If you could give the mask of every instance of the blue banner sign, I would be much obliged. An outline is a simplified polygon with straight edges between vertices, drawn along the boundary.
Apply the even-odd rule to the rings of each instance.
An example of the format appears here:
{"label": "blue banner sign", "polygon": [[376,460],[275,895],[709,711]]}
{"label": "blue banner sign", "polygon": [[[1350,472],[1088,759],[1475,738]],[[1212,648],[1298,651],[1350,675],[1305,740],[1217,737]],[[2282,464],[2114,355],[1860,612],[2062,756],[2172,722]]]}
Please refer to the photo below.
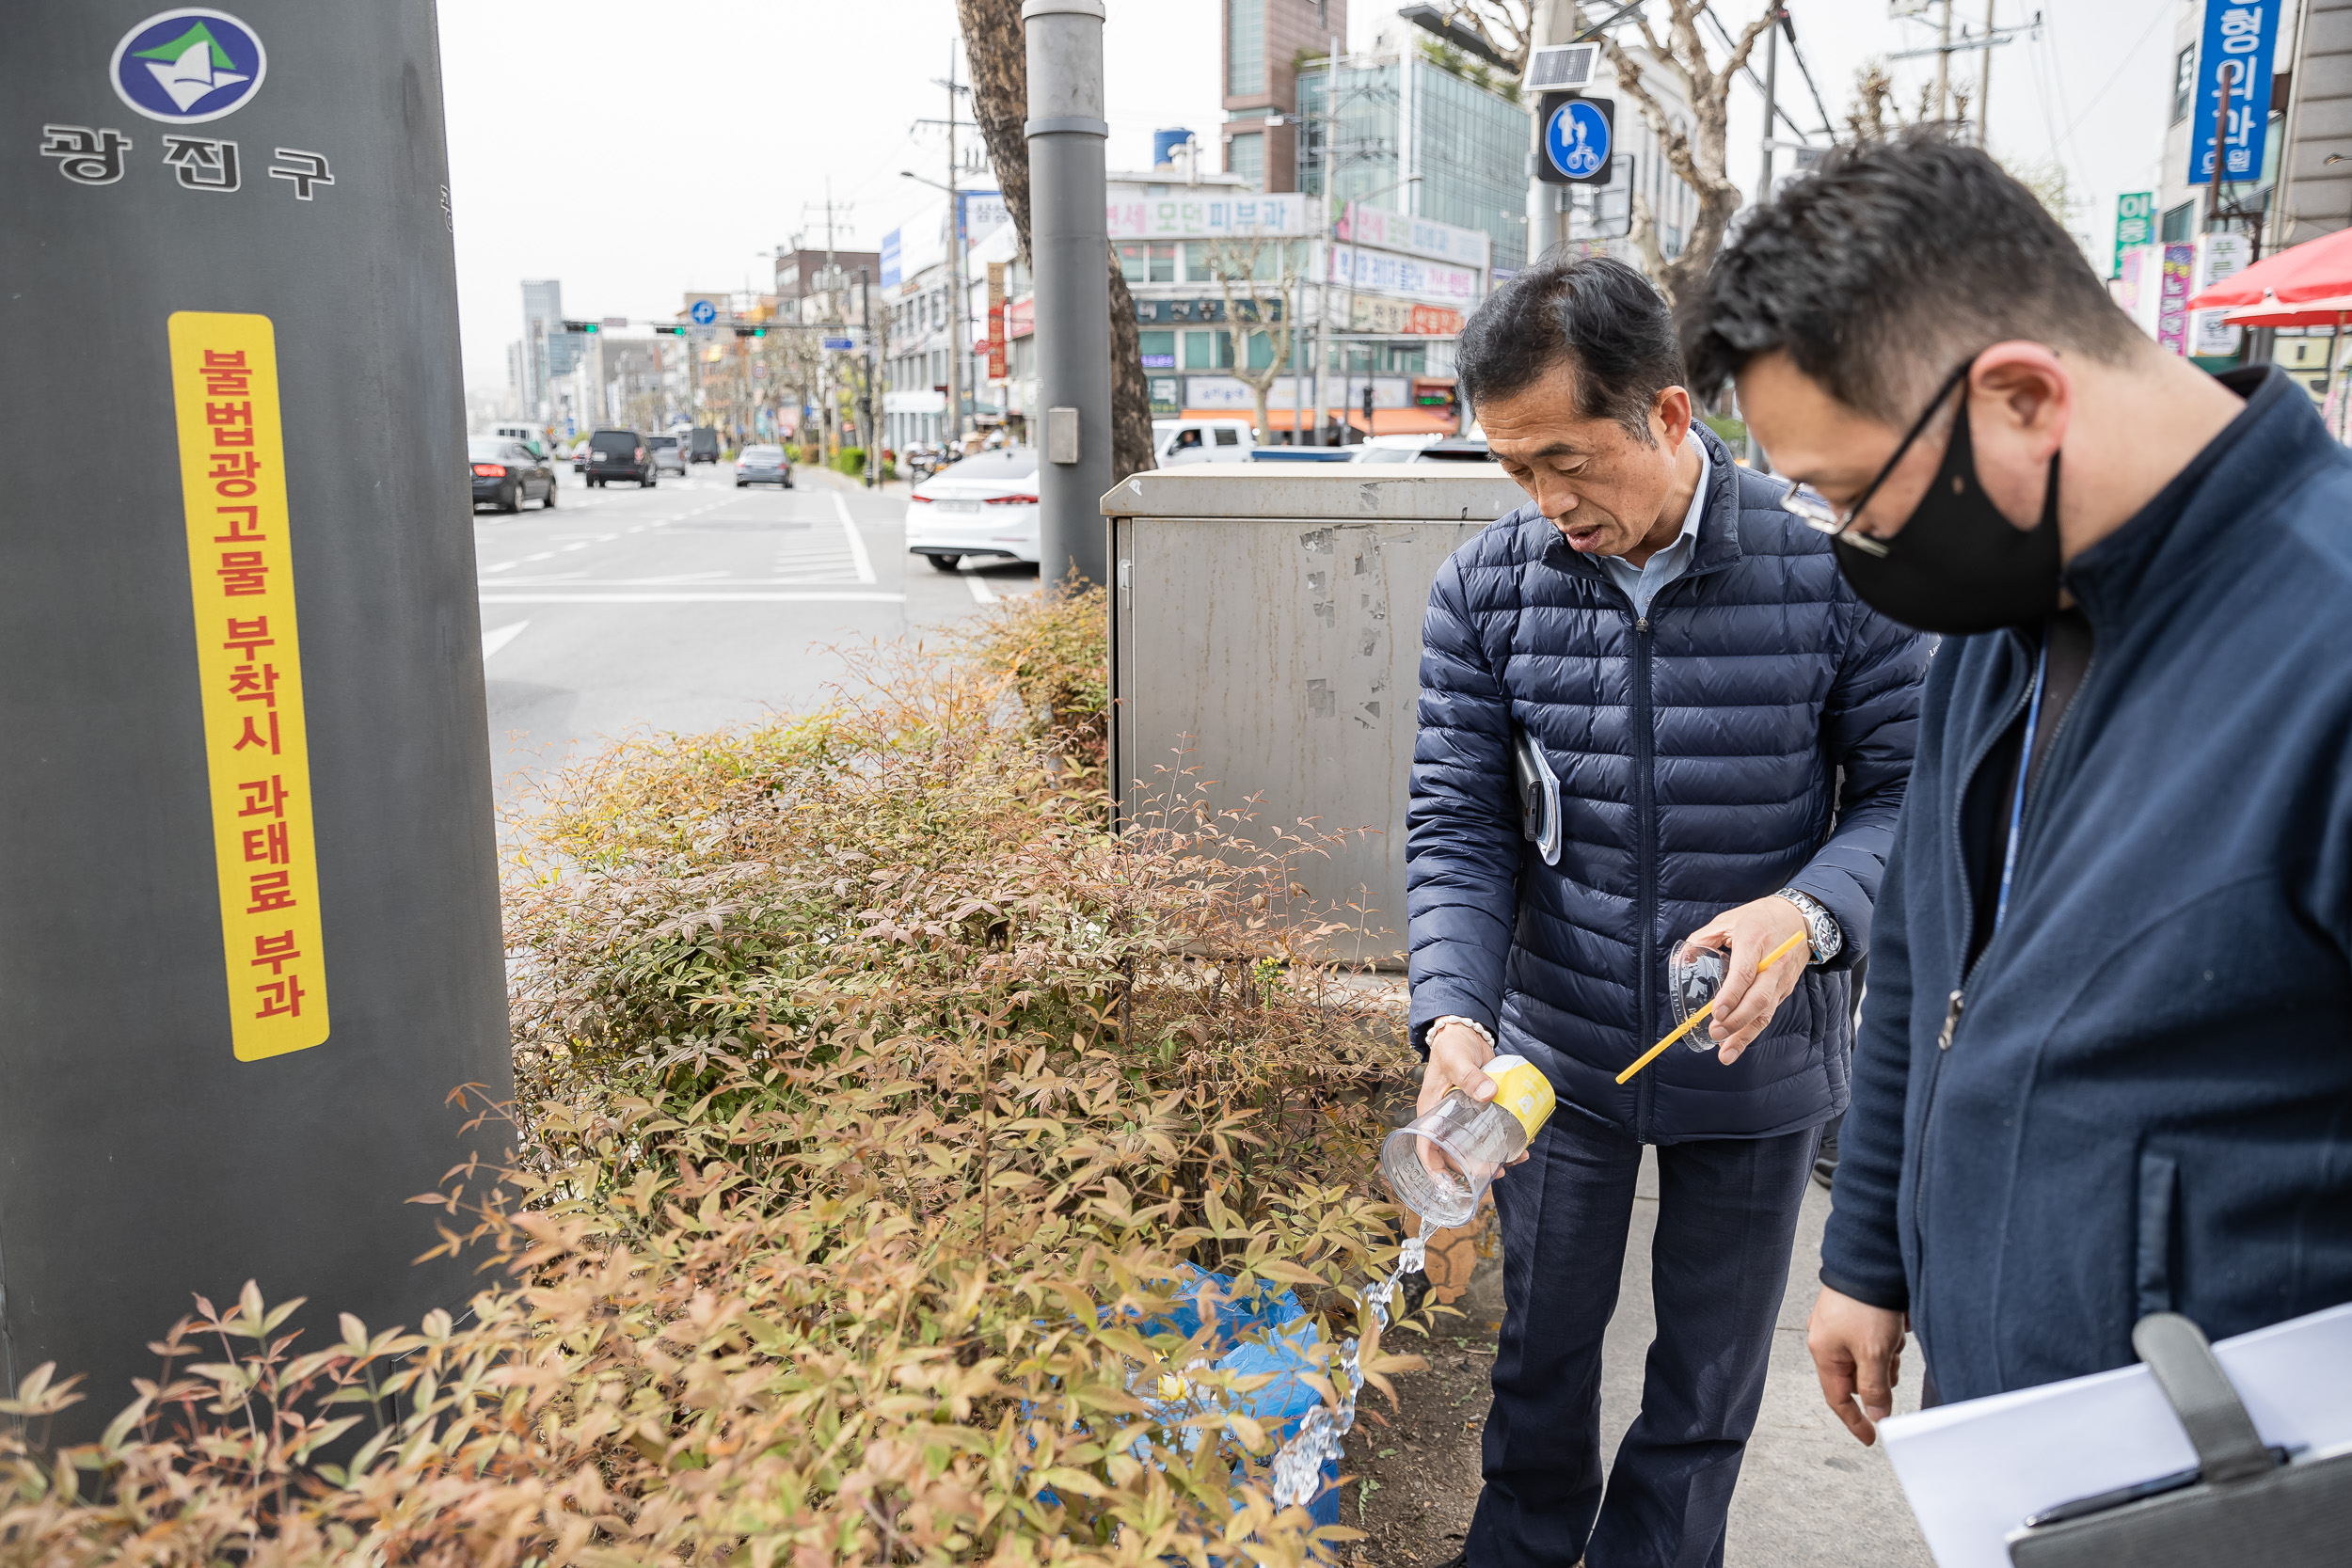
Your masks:
{"label": "blue banner sign", "polygon": [[2280,19],[2280,0],[2206,0],[2204,29],[2198,54],[2187,184],[2209,185],[2218,177],[2225,184],[2257,182],[2263,170],[2271,93],[2272,67]]}
{"label": "blue banner sign", "polygon": [[882,237],[879,253],[880,287],[886,291],[898,288],[902,284],[901,247],[901,230],[894,230]]}

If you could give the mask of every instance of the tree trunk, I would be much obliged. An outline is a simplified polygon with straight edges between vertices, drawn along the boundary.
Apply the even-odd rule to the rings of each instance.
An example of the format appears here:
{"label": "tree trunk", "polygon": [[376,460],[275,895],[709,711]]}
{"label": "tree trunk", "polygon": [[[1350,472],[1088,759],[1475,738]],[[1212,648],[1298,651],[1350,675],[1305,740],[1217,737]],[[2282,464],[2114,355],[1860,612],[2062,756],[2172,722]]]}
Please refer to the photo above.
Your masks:
{"label": "tree trunk", "polygon": [[[1025,259],[1030,255],[1029,170],[1024,124],[1026,117],[1025,44],[1020,0],[956,0],[973,81],[974,116],[985,142]],[[1120,269],[1115,248],[1106,246],[1110,301],[1112,474],[1114,483],[1154,467],[1148,382],[1143,372],[1133,299]]]}
{"label": "tree trunk", "polygon": [[1022,0],[956,0],[971,79],[974,116],[997,175],[999,189],[1016,227],[1021,255],[1025,261],[1030,254],[1029,177],[1024,127],[1026,112],[1025,30],[1021,16]]}
{"label": "tree trunk", "polygon": [[1115,247],[1106,247],[1110,300],[1112,480],[1115,486],[1136,473],[1154,469],[1153,439],[1148,381],[1141,364],[1138,330],[1133,298],[1120,269]]}

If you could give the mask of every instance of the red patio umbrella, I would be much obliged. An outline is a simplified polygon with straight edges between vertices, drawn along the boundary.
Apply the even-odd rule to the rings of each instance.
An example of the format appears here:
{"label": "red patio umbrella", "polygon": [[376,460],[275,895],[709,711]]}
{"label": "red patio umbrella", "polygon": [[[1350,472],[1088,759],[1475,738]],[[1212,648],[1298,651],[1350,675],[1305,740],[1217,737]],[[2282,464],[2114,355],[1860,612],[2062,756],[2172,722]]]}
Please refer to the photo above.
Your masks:
{"label": "red patio umbrella", "polygon": [[2274,303],[2287,305],[2337,298],[2352,293],[2352,229],[2345,229],[2281,251],[2202,290],[2185,302],[2185,309],[2241,308]]}

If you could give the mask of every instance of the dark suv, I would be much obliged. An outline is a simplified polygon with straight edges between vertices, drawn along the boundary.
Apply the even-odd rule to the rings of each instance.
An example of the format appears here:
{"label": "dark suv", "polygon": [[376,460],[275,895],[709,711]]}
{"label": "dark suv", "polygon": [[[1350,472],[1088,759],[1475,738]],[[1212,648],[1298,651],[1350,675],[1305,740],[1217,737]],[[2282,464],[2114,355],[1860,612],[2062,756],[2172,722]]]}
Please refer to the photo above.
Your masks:
{"label": "dark suv", "polygon": [[590,486],[603,485],[615,479],[633,480],[642,487],[653,487],[657,482],[656,459],[645,439],[631,429],[605,429],[595,432],[590,441],[586,472]]}

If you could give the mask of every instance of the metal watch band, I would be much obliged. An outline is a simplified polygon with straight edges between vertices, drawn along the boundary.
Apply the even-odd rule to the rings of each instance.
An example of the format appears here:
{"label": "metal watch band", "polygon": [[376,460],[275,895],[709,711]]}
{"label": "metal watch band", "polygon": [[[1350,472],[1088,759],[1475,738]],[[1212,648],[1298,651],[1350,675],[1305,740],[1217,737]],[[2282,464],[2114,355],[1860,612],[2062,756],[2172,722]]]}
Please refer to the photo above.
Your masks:
{"label": "metal watch band", "polygon": [[1836,957],[1843,945],[1842,928],[1825,906],[1812,896],[1793,888],[1784,888],[1775,895],[1796,906],[1804,918],[1808,927],[1813,963],[1823,963]]}

